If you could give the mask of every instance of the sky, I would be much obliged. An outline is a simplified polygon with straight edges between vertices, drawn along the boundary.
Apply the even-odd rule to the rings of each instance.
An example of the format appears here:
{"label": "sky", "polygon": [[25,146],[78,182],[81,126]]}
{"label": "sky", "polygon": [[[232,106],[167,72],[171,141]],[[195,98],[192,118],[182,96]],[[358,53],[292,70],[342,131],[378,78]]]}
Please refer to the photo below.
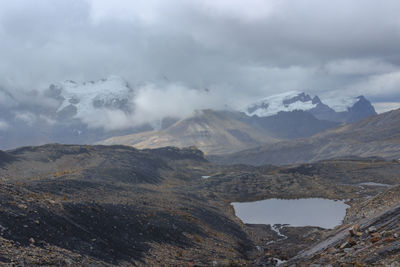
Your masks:
{"label": "sky", "polygon": [[[364,95],[373,102],[378,112],[400,107],[400,7],[400,2],[396,0],[377,1],[369,0],[278,0],[74,0],[0,0],[0,87],[15,91],[22,97],[33,90],[43,90],[52,83],[65,80],[85,81],[96,80],[114,75],[121,76],[134,86],[138,96],[155,108],[163,107],[155,113],[171,110],[177,114],[187,114],[191,109],[236,107],[270,95],[294,90],[303,91],[326,98]],[[5,98],[0,91],[0,104],[7,104]]]}

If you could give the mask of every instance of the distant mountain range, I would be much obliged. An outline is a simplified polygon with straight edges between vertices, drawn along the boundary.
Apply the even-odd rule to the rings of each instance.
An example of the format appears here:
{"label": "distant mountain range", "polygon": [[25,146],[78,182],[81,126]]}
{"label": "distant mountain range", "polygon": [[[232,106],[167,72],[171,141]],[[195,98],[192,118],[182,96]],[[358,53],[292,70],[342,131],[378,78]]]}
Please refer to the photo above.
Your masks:
{"label": "distant mountain range", "polygon": [[268,144],[228,155],[218,156],[209,156],[210,160],[216,163],[223,164],[234,164],[238,163],[254,165],[272,164],[279,165],[318,161],[319,160],[341,157],[358,156],[364,157],[377,156],[390,159],[396,159],[400,158],[400,109],[399,109],[366,118],[354,124],[349,124],[320,133],[308,138],[279,142],[272,144]]}
{"label": "distant mountain range", "polygon": [[[278,141],[310,136],[343,123],[351,123],[376,113],[370,102],[362,96],[332,101],[334,109],[322,102],[318,96],[312,96],[299,92],[290,92],[268,97],[251,104],[243,110],[233,111],[224,111],[208,110],[195,112],[191,117],[182,119],[166,117],[159,122],[150,122],[136,126],[131,125],[129,120],[135,113],[135,89],[120,77],[112,76],[106,79],[80,83],[73,81],[66,81],[52,84],[42,92],[32,92],[19,98],[14,92],[1,89],[0,94],[8,104],[0,106],[0,149],[8,149],[28,145],[38,145],[47,143],[88,144],[96,143],[133,145],[140,148],[149,148],[172,145],[180,147],[195,145],[209,154],[219,154],[230,153]],[[119,127],[110,127],[121,117],[129,119]],[[157,124],[157,130],[153,127]]]}
{"label": "distant mountain range", "polygon": [[312,98],[304,93],[287,93],[269,97],[248,106],[244,112],[234,111],[221,111],[209,110],[199,111],[191,117],[180,120],[165,129],[122,136],[116,136],[97,143],[110,145],[115,144],[131,145],[137,148],[155,148],[167,146],[185,147],[190,146],[195,146],[209,155],[218,155],[235,152],[265,144],[271,144],[279,141],[307,137],[337,126],[343,123],[350,123],[369,116],[377,114],[371,103],[362,96],[346,101],[352,104],[343,111],[336,111],[325,104],[316,96]]}

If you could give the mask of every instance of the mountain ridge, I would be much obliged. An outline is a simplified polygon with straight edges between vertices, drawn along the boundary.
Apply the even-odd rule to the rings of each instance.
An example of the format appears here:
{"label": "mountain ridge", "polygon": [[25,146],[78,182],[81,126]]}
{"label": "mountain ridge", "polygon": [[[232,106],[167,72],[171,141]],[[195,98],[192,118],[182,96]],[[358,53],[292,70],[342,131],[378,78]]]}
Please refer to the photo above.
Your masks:
{"label": "mountain ridge", "polygon": [[224,156],[209,156],[208,158],[215,163],[224,164],[246,163],[251,165],[274,164],[280,165],[307,162],[344,156],[349,156],[353,155],[365,157],[372,156],[380,156],[386,158],[400,158],[400,109],[398,109],[366,118],[358,122],[331,129],[308,138],[296,140],[279,142],[270,145],[266,145]]}
{"label": "mountain ridge", "polygon": [[318,119],[339,122],[351,123],[368,116],[375,115],[377,114],[371,103],[363,96],[353,97],[348,97],[343,99],[341,104],[334,106],[338,109],[336,110],[325,103],[317,96],[312,97],[304,92],[292,91],[284,93],[270,96],[257,101],[249,105],[243,110],[247,115],[251,116],[266,117],[274,115],[282,111],[289,112],[287,111],[302,110],[313,115]]}

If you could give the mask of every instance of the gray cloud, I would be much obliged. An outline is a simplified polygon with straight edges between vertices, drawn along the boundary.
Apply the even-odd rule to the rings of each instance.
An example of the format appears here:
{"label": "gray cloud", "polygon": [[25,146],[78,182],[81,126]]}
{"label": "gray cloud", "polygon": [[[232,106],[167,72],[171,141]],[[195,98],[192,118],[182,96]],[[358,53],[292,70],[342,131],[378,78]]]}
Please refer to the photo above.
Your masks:
{"label": "gray cloud", "polygon": [[[131,120],[140,121],[145,117],[157,119],[161,114],[189,114],[194,108],[239,106],[259,97],[291,90],[299,90],[324,96],[355,95],[363,94],[377,102],[400,102],[400,22],[399,18],[400,4],[395,0],[389,0],[384,3],[372,0],[336,1],[303,0],[299,1],[223,0],[219,1],[203,0],[184,1],[180,0],[115,1],[101,0],[2,0],[0,11],[0,87],[20,89],[24,92],[44,89],[51,83],[62,80],[71,79],[80,81],[95,80],[114,74],[125,78],[138,89],[138,105],[142,108],[134,118],[127,118],[119,114],[105,114],[117,126]],[[9,103],[0,90],[0,104]],[[202,93],[205,88],[212,89],[210,94]],[[142,104],[150,101],[147,110]],[[19,98],[24,98],[24,93],[18,93]]]}

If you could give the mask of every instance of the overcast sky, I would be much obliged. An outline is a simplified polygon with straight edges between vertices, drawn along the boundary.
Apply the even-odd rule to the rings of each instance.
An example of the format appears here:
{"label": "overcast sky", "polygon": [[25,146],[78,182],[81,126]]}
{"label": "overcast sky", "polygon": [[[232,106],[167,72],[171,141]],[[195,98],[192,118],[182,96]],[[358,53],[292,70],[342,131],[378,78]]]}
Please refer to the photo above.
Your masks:
{"label": "overcast sky", "polygon": [[[186,91],[193,101],[197,99],[192,90],[211,90],[212,99],[201,98],[205,107],[210,100],[210,107],[240,104],[260,97],[291,90],[304,91],[324,97],[344,95],[364,95],[372,101],[379,110],[399,107],[400,95],[400,2],[396,0],[375,1],[369,0],[337,0],[333,1],[311,0],[94,0],[0,0],[0,83],[2,87],[28,90],[44,88],[53,82],[69,79],[80,81],[98,79],[112,75],[122,76],[134,85],[151,82],[160,84],[156,95],[165,96],[171,88],[180,88],[171,92],[184,96]],[[166,101],[158,98],[153,101]]]}

